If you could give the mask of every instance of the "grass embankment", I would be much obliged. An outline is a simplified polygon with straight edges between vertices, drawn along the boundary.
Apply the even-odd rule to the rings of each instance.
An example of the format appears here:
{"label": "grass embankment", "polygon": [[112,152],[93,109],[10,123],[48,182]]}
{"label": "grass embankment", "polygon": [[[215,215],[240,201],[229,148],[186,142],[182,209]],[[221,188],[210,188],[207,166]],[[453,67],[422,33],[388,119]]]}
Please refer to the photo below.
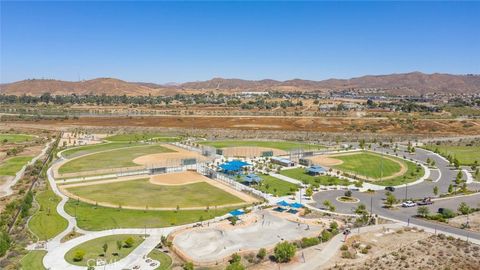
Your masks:
{"label": "grass embankment", "polygon": [[159,250],[155,249],[153,251],[148,254],[148,257],[152,259],[156,260],[160,262],[160,266],[155,269],[156,270],[166,270],[170,269],[172,264],[172,260],[170,256]]}
{"label": "grass embankment", "polygon": [[326,186],[331,185],[342,185],[347,186],[352,184],[347,180],[341,179],[337,177],[321,175],[322,176],[312,176],[306,173],[304,168],[295,168],[291,169],[283,170],[279,173],[286,176],[300,181],[306,184],[315,186],[324,185]]}
{"label": "grass embankment", "polygon": [[231,140],[224,140],[222,141],[213,141],[199,142],[199,144],[210,146],[217,148],[236,147],[261,147],[278,149],[288,151],[295,149],[309,149],[313,150],[325,148],[323,146],[303,143],[298,142],[282,141],[265,141]]}
{"label": "grass embankment", "polygon": [[38,211],[33,215],[28,224],[29,228],[41,241],[50,239],[54,237],[67,228],[68,224],[67,220],[60,216],[56,210],[56,208],[61,199],[57,196],[50,190],[46,190],[38,193],[35,198],[39,206]]}
{"label": "grass embankment", "polygon": [[[109,264],[119,260],[125,257],[129,254],[139,245],[144,241],[143,237],[139,235],[130,235],[127,234],[123,235],[114,235],[97,238],[83,243],[69,250],[65,255],[65,260],[71,264],[82,266],[86,266],[97,260],[97,259],[104,260]],[[74,256],[77,251],[81,251],[86,252],[81,261],[75,261]],[[131,246],[126,246],[125,241],[129,238],[135,239]],[[120,241],[122,246],[119,250],[117,247],[117,241]],[[106,243],[107,247],[107,251],[104,253],[103,247]]]}
{"label": "grass embankment", "polygon": [[127,167],[138,166],[133,160],[138,157],[151,154],[171,152],[173,151],[160,145],[147,145],[145,146],[140,146],[133,148],[120,149],[93,154],[69,161],[59,168],[59,173],[69,173],[91,171],[105,169],[110,169]]}
{"label": "grass embankment", "polygon": [[131,134],[119,134],[107,137],[104,139],[106,140],[114,142],[123,142],[130,141],[134,142],[139,141],[145,141],[166,142],[174,142],[179,141],[182,139],[179,137],[171,137],[160,134],[152,133],[133,133]]}
{"label": "grass embankment", "polygon": [[145,228],[143,227],[152,228],[165,227],[186,224],[196,222],[213,218],[217,216],[221,216],[239,207],[217,208],[211,206],[209,211],[203,210],[187,210],[173,211],[135,210],[115,208],[103,207],[93,205],[73,200],[69,200],[65,207],[66,212],[73,216],[77,216],[77,223],[80,228],[87,230],[102,230],[116,228]]}
{"label": "grass embankment", "polygon": [[448,145],[442,144],[438,145],[434,144],[430,144],[423,147],[428,150],[433,151],[437,151],[441,155],[445,157],[451,156],[458,159],[459,163],[466,166],[473,165],[475,161],[480,162],[480,145],[465,146],[467,145]]}
{"label": "grass embankment", "polygon": [[243,200],[229,193],[211,185],[205,182],[201,182],[182,185],[158,185],[152,184],[147,178],[138,180],[83,186],[68,188],[68,191],[81,198],[85,198],[97,202],[102,202],[109,203],[115,206],[122,205],[122,206],[168,208],[176,208],[177,204],[180,208],[189,207],[211,207],[244,202]]}
{"label": "grass embankment", "polygon": [[71,158],[88,154],[98,152],[120,148],[138,146],[142,145],[141,143],[119,142],[108,142],[110,143],[105,143],[88,145],[69,149],[62,152],[62,156],[66,157],[67,158]]}
{"label": "grass embankment", "polygon": [[20,171],[22,167],[28,163],[34,157],[30,156],[18,156],[16,157],[9,158],[5,160],[4,160],[2,164],[0,166],[0,175],[5,176],[14,176],[16,175],[18,171]]}
{"label": "grass embankment", "polygon": [[262,178],[262,182],[258,185],[251,186],[263,192],[273,194],[276,196],[284,196],[294,194],[299,188],[299,186],[295,184],[285,181],[282,180],[269,175],[258,175]]}
{"label": "grass embankment", "polygon": [[0,134],[0,144],[3,143],[16,143],[29,141],[33,139],[35,137],[31,135],[19,134]]}
{"label": "grass embankment", "polygon": [[21,267],[20,269],[23,270],[43,270],[47,269],[43,266],[43,258],[47,253],[46,251],[38,250],[34,251],[31,251],[21,259],[20,263]]}
{"label": "grass embankment", "polygon": [[346,172],[353,173],[370,178],[379,179],[385,177],[391,176],[401,171],[401,166],[399,162],[404,163],[399,159],[394,159],[398,161],[398,162],[394,161],[392,157],[383,157],[380,155],[367,152],[360,152],[348,155],[338,156],[331,156],[335,159],[342,160],[343,162],[342,164],[333,166],[335,168]]}

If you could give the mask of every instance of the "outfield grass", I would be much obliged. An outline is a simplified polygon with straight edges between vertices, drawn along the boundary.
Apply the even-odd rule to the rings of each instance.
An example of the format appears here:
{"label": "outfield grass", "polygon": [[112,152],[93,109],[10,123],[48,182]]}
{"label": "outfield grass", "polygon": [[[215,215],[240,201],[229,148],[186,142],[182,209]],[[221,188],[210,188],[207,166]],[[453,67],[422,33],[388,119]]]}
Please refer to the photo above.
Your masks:
{"label": "outfield grass", "polygon": [[[350,173],[356,174],[370,178],[377,179],[390,176],[396,173],[401,171],[401,165],[396,162],[391,160],[394,158],[390,157],[386,158],[379,155],[367,152],[360,152],[349,155],[339,156],[332,156],[332,158],[344,161],[339,165],[333,166],[334,168]],[[395,159],[400,162],[404,163],[401,159]]]}
{"label": "outfield grass", "polygon": [[217,216],[222,216],[239,207],[232,207],[220,208],[210,207],[209,211],[203,210],[193,210],[167,211],[159,211],[147,210],[149,211],[112,208],[96,206],[89,204],[73,200],[69,200],[65,207],[66,212],[71,215],[77,217],[77,225],[81,228],[87,230],[92,230],[96,231],[117,228],[145,228],[143,227],[152,228],[167,227],[169,226],[187,224],[204,220],[211,219]]}
{"label": "outfield grass", "polygon": [[269,175],[258,175],[262,178],[262,183],[261,181],[260,185],[255,185],[251,187],[255,187],[254,188],[263,192],[273,194],[277,196],[284,196],[294,194],[299,188],[299,186],[295,184],[285,181],[282,180]]}
{"label": "outfield grass", "polygon": [[282,170],[279,174],[304,182],[302,183],[315,186],[324,185],[326,186],[331,185],[343,185],[347,186],[353,184],[347,180],[342,179],[332,176],[327,176],[323,175],[319,176],[312,176],[306,173],[304,168],[293,168],[295,169]]}
{"label": "outfield grass", "polygon": [[69,173],[91,171],[105,169],[110,169],[127,167],[138,166],[133,160],[138,157],[151,154],[163,153],[167,152],[171,152],[173,151],[160,145],[147,145],[145,146],[140,146],[133,148],[120,149],[104,152],[97,153],[72,160],[66,163],[59,168],[59,173]]}
{"label": "outfield grass", "polygon": [[68,188],[68,191],[82,198],[89,199],[96,202],[103,202],[118,205],[140,207],[175,208],[178,204],[179,208],[190,207],[220,206],[226,204],[241,203],[245,201],[229,193],[211,185],[205,182],[201,182],[183,185],[157,185],[150,183],[148,179],[136,180],[112,183],[76,187]]}
{"label": "outfield grass", "polygon": [[22,134],[0,134],[0,143],[15,143],[29,141],[33,139],[34,137],[34,136]]}
{"label": "outfield grass", "polygon": [[45,270],[45,268],[43,265],[43,258],[46,254],[48,252],[41,250],[34,250],[36,251],[31,251],[21,259],[20,263],[21,267],[20,269],[23,270]]}
{"label": "outfield grass", "polygon": [[41,241],[50,239],[54,237],[67,228],[68,222],[64,218],[60,216],[56,210],[56,208],[61,199],[50,190],[46,190],[38,193],[35,198],[40,206],[39,210],[31,218],[28,223],[29,228]]}
{"label": "outfield grass", "polygon": [[173,142],[180,141],[180,137],[169,137],[161,134],[149,133],[134,133],[130,134],[119,134],[111,136],[105,138],[105,140],[117,142],[134,141],[145,141],[150,140],[160,142]]}
{"label": "outfield grass", "polygon": [[477,146],[469,146],[447,145],[441,145],[431,144],[424,147],[430,151],[434,151],[438,150],[438,153],[445,157],[450,156],[457,158],[461,165],[472,165],[477,160],[480,164],[480,146],[476,145]]}
{"label": "outfield grass", "polygon": [[155,269],[156,270],[166,270],[171,269],[172,261],[171,257],[165,253],[159,250],[155,249],[153,251],[148,254],[148,257],[152,259],[156,260],[160,262],[160,266]]}
{"label": "outfield grass", "polygon": [[4,160],[2,164],[0,164],[0,175],[13,176],[15,176],[17,172],[21,170],[21,168],[29,162],[34,157],[30,156],[17,156],[19,157],[14,157]]}
{"label": "outfield grass", "polygon": [[262,147],[278,149],[286,151],[290,151],[290,150],[302,148],[303,149],[310,149],[312,150],[325,148],[323,146],[303,143],[298,142],[280,141],[260,141],[238,140],[224,140],[222,141],[211,141],[199,142],[199,144],[210,146],[217,148],[236,147],[250,146],[253,147]]}
{"label": "outfield grass", "polygon": [[422,177],[425,173],[425,172],[423,168],[424,167],[418,166],[414,163],[410,161],[403,161],[406,163],[407,167],[407,171],[404,175],[389,179],[380,181],[376,181],[372,182],[372,183],[383,186],[395,186],[413,182],[417,180]]}
{"label": "outfield grass", "polygon": [[107,143],[97,144],[87,145],[70,149],[66,150],[62,152],[62,156],[69,158],[88,154],[107,150],[111,150],[119,148],[130,147],[142,145],[143,144],[138,143],[122,142],[110,142],[112,143]]}
{"label": "outfield grass", "polygon": [[[90,259],[93,261],[99,259],[105,260],[109,264],[119,260],[125,257],[129,254],[139,245],[144,241],[143,237],[139,235],[133,235],[126,234],[122,235],[114,235],[97,238],[83,243],[75,247],[68,251],[65,255],[65,260],[71,264],[76,265],[82,266],[86,266]],[[82,261],[77,261],[79,262],[73,260],[75,252],[81,250],[85,252],[85,255]],[[130,237],[135,240],[132,246],[128,247],[124,245],[124,241]],[[117,248],[117,241],[121,241],[124,246],[120,249]],[[104,244],[107,244],[107,252],[104,254],[103,247]]]}

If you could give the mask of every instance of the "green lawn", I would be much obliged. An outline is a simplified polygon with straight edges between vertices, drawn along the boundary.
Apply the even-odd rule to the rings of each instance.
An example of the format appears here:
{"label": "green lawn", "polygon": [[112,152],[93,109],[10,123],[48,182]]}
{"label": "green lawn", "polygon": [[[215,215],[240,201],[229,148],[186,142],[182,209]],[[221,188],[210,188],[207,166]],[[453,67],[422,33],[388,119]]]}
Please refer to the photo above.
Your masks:
{"label": "green lawn", "polygon": [[296,191],[298,190],[299,186],[295,184],[285,181],[282,180],[269,175],[259,175],[262,179],[262,183],[261,181],[260,185],[257,185],[251,186],[263,192],[273,194],[277,196],[284,196],[292,194]]}
{"label": "green lawn", "polygon": [[137,166],[139,165],[133,162],[133,160],[138,157],[146,155],[160,153],[171,152],[173,151],[160,145],[147,145],[145,146],[140,146],[133,148],[120,149],[104,152],[93,154],[69,161],[59,168],[59,172],[62,174],[67,173],[91,171],[95,170],[119,168]]}
{"label": "green lawn", "polygon": [[155,269],[156,270],[166,270],[171,269],[172,261],[171,257],[163,252],[157,249],[154,249],[153,251],[148,254],[148,257],[152,259],[156,260],[160,262],[160,266]]}
{"label": "green lawn", "polygon": [[301,148],[306,150],[309,149],[313,150],[325,148],[323,146],[303,143],[298,142],[282,141],[260,141],[238,140],[224,140],[222,141],[211,141],[199,142],[199,144],[210,146],[217,148],[235,147],[244,146],[250,146],[272,148],[287,151]]}
{"label": "green lawn", "polygon": [[437,150],[442,156],[446,157],[450,155],[457,158],[461,165],[472,165],[476,161],[480,162],[480,146],[476,145],[477,146],[448,145],[440,144],[442,145],[431,144],[424,147],[431,151]]}
{"label": "green lawn", "polygon": [[131,134],[119,134],[111,136],[105,138],[105,140],[112,141],[120,142],[131,141],[143,141],[150,140],[160,142],[173,142],[178,141],[181,139],[178,137],[169,137],[161,134],[151,133],[135,133]]}
{"label": "green lawn", "polygon": [[34,136],[22,134],[0,134],[0,143],[15,143],[29,141],[33,139],[34,137]]}
{"label": "green lawn", "polygon": [[[129,254],[139,245],[144,241],[143,237],[139,235],[131,235],[125,234],[123,235],[114,235],[97,238],[83,243],[75,247],[68,251],[65,255],[65,260],[70,263],[76,265],[83,266],[87,266],[88,260],[94,261],[98,259],[103,259],[109,264],[119,260],[125,257]],[[74,261],[74,256],[75,252],[81,250],[85,252],[85,255],[82,261]],[[135,240],[132,246],[128,247],[123,244],[127,238],[131,237]],[[117,241],[122,242],[123,247],[120,249],[117,248]],[[103,244],[107,244],[107,250],[104,254],[103,248]]]}
{"label": "green lawn", "polygon": [[305,184],[309,184],[314,186],[323,185],[343,185],[347,186],[351,184],[348,180],[346,180],[331,176],[312,176],[306,173],[304,168],[293,168],[295,169],[281,170],[280,174],[301,181]]}
{"label": "green lawn", "polygon": [[403,184],[413,182],[417,180],[422,177],[425,173],[425,172],[423,168],[424,167],[418,166],[414,163],[410,161],[404,161],[407,165],[407,172],[402,176],[380,181],[376,181],[372,182],[372,183],[383,186],[394,186]]}
{"label": "green lawn", "polygon": [[47,252],[45,251],[39,250],[35,250],[37,251],[31,251],[21,259],[20,263],[21,267],[20,269],[23,270],[45,270],[45,268],[42,261]]}
{"label": "green lawn", "polygon": [[210,207],[210,211],[202,210],[193,210],[167,211],[156,211],[150,210],[146,211],[103,207],[93,205],[73,200],[69,200],[65,207],[66,212],[73,216],[76,214],[78,226],[83,229],[96,231],[115,228],[145,228],[143,227],[151,228],[166,227],[176,225],[188,224],[202,220],[212,219],[217,216],[221,216],[239,207],[221,208]]}
{"label": "green lawn", "polygon": [[[345,172],[356,174],[370,178],[377,179],[390,176],[400,171],[401,171],[401,166],[396,162],[391,160],[393,157],[384,158],[380,155],[367,152],[360,152],[355,154],[340,156],[332,156],[332,158],[338,159],[343,161],[343,163],[332,167],[341,170]],[[395,159],[399,161],[403,163],[403,161],[399,159]]]}
{"label": "green lawn", "polygon": [[2,164],[0,164],[0,175],[13,176],[15,176],[17,172],[33,158],[32,156],[17,156],[19,157],[14,157],[4,160]]}
{"label": "green lawn", "polygon": [[66,229],[68,224],[66,220],[57,213],[56,208],[61,199],[57,196],[50,190],[46,190],[38,193],[35,198],[40,206],[39,210],[33,215],[28,224],[30,229],[41,241],[50,239],[57,235],[61,232]]}
{"label": "green lawn", "polygon": [[112,143],[114,142],[110,143],[103,143],[99,144],[87,145],[70,149],[66,150],[62,152],[62,156],[69,158],[88,154],[108,150],[112,150],[117,148],[130,147],[143,145],[139,143],[121,142]]}
{"label": "green lawn", "polygon": [[205,182],[201,182],[183,185],[157,185],[150,183],[148,179],[141,179],[129,181],[104,184],[74,187],[67,189],[72,193],[82,198],[86,198],[98,202],[105,202],[117,205],[141,207],[145,207],[174,208],[178,205],[180,208],[187,207],[194,207],[219,206],[227,204],[244,202],[243,200],[227,192],[213,186]]}

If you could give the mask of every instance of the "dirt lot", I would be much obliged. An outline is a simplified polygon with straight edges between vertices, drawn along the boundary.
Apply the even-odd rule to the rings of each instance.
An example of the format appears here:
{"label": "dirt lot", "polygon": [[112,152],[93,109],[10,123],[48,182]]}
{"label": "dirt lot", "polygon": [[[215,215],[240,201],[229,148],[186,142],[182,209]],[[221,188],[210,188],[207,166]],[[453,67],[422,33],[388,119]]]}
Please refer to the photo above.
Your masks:
{"label": "dirt lot", "polygon": [[[468,219],[470,226],[470,230],[478,232],[480,232],[480,212],[476,212],[469,215]],[[461,225],[466,223],[467,221],[467,216],[465,215],[461,215],[463,216],[458,216],[454,218],[448,220],[449,225],[457,227],[461,227]]]}
{"label": "dirt lot", "polygon": [[[348,251],[339,251],[335,258],[329,262],[329,269],[340,269],[349,270],[360,269],[364,270],[389,269],[393,270],[400,269],[457,269],[468,270],[479,269],[480,261],[480,247],[476,245],[470,244],[459,240],[451,239],[414,231],[402,231],[402,233],[396,231],[387,233],[379,232],[366,234],[354,237],[347,241]],[[354,258],[344,258],[347,252],[350,254],[354,254]],[[370,247],[365,255],[359,251],[365,248]]]}
{"label": "dirt lot", "polygon": [[78,119],[58,120],[40,120],[36,122],[20,121],[9,122],[5,124],[36,126],[41,126],[53,128],[60,128],[80,126],[105,127],[161,127],[203,129],[210,128],[223,128],[243,130],[261,130],[294,131],[331,132],[341,133],[364,132],[387,134],[410,134],[414,133],[420,135],[453,135],[457,134],[468,135],[480,134],[480,120],[467,120],[473,125],[465,125],[465,121],[455,120],[435,120],[423,119],[413,120],[413,124],[407,127],[402,123],[384,118],[327,117],[310,117],[242,116],[146,116],[144,117],[82,117]]}

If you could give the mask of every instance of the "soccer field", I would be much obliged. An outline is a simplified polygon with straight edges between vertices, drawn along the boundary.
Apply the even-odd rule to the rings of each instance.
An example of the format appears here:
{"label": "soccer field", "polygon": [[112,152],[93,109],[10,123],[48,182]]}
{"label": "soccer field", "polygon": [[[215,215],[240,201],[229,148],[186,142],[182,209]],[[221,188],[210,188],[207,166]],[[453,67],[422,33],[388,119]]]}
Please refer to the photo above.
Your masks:
{"label": "soccer field", "polygon": [[70,173],[90,171],[105,169],[122,168],[127,167],[138,166],[139,164],[134,163],[133,160],[138,157],[151,154],[171,152],[173,151],[158,144],[156,145],[148,145],[102,152],[77,158],[66,163],[59,168],[59,173],[63,174],[66,173]]}
{"label": "soccer field", "polygon": [[278,149],[288,151],[296,149],[313,150],[325,148],[320,145],[309,144],[297,142],[283,141],[260,141],[238,140],[223,140],[221,141],[213,141],[199,142],[199,144],[210,146],[217,148],[238,147],[248,146],[253,147],[261,147]]}
{"label": "soccer field", "polygon": [[98,152],[109,150],[112,150],[120,148],[132,147],[137,146],[141,146],[142,144],[141,143],[121,142],[108,142],[110,143],[106,143],[87,145],[68,149],[62,152],[62,156],[66,157],[67,158],[71,158],[88,154]]}
{"label": "soccer field", "polygon": [[480,146],[450,145],[436,145],[427,145],[425,148],[432,151],[438,150],[439,154],[445,157],[450,156],[457,158],[461,165],[472,165],[476,161],[480,164]]}
{"label": "soccer field", "polygon": [[205,182],[201,182],[182,185],[157,185],[153,184],[147,179],[135,180],[102,184],[72,187],[67,189],[70,193],[81,198],[87,199],[93,202],[106,203],[114,207],[119,206],[127,206],[141,208],[168,208],[175,209],[178,205],[180,208],[195,207],[212,207],[233,204],[240,204],[245,202],[243,200],[229,193],[211,185]]}
{"label": "soccer field", "polygon": [[139,141],[145,141],[150,140],[160,142],[173,142],[178,141],[181,139],[178,137],[171,137],[160,134],[152,133],[132,133],[128,134],[119,134],[108,137],[104,139],[109,141],[116,142],[125,142],[130,141],[134,142]]}

